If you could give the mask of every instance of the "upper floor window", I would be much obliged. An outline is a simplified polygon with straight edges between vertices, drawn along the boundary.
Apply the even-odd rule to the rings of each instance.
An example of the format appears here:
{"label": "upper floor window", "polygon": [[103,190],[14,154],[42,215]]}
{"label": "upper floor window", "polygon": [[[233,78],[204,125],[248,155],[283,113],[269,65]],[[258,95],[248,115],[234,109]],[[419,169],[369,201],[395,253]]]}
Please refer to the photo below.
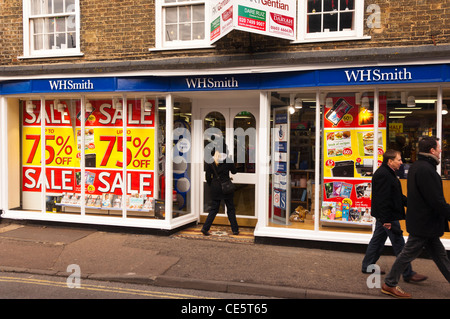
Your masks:
{"label": "upper floor window", "polygon": [[156,48],[160,49],[165,48],[184,48],[205,46],[209,45],[206,28],[207,24],[206,14],[206,1],[202,0],[156,0]]}
{"label": "upper floor window", "polygon": [[344,40],[359,38],[363,37],[364,1],[356,0],[299,0],[299,6],[298,29],[299,27],[298,38],[299,41],[305,41]]}
{"label": "upper floor window", "polygon": [[35,57],[62,56],[80,54],[79,21],[79,0],[23,0],[24,22],[24,57]]}

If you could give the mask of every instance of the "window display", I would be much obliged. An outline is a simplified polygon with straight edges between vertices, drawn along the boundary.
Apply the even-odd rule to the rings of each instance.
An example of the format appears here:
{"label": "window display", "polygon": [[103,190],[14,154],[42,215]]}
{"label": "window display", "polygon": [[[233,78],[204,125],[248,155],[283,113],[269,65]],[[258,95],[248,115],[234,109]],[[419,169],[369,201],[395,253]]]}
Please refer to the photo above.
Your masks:
{"label": "window display", "polygon": [[315,94],[284,92],[272,93],[272,104],[271,141],[270,145],[272,152],[271,160],[272,166],[271,174],[270,193],[269,221],[271,226],[286,226],[295,228],[314,229],[315,199],[314,185],[315,167],[315,119],[316,105]]}
{"label": "window display", "polygon": [[[105,99],[86,98],[85,103],[85,115],[81,114],[81,100],[45,100],[45,109],[41,113],[40,101],[27,101],[23,103],[22,144],[23,181],[22,185],[23,209],[39,210],[42,189],[40,175],[44,167],[45,179],[46,211],[51,212],[79,213],[84,205],[86,214],[104,214],[122,216],[123,207],[130,216],[139,212],[138,216],[155,217],[155,158],[157,158],[155,124],[155,101],[144,98],[123,100],[119,98]],[[45,132],[45,150],[40,147],[41,131]],[[45,118],[45,124],[41,125],[41,117]],[[45,162],[40,161],[45,153]],[[79,165],[84,157],[83,165]]]}
{"label": "window display", "polygon": [[332,224],[355,225],[371,227],[372,219],[370,214],[371,202],[371,177],[373,172],[381,163],[386,143],[386,99],[380,98],[378,122],[378,135],[374,129],[374,99],[372,93],[338,93],[336,94],[328,94],[325,100],[324,113],[323,159],[324,163],[323,198],[320,220],[322,225]]}

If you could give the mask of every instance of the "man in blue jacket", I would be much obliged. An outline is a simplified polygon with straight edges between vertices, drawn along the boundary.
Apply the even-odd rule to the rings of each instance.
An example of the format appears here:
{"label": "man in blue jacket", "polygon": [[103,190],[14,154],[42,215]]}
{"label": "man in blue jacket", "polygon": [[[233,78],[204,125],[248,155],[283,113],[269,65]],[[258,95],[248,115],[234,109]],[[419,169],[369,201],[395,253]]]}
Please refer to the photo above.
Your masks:
{"label": "man in blue jacket", "polygon": [[419,149],[418,160],[409,168],[407,186],[408,196],[406,220],[406,225],[409,236],[407,242],[402,251],[397,257],[381,288],[381,292],[398,298],[411,298],[411,294],[406,293],[397,285],[401,274],[410,262],[419,256],[424,248],[429,252],[432,258],[445,278],[450,282],[450,263],[445,248],[440,240],[440,238],[448,228],[448,221],[450,218],[450,206],[446,201],[443,192],[442,179],[435,169],[440,161],[441,150],[439,140],[434,137],[424,137],[419,142]]}
{"label": "man in blue jacket", "polygon": [[[407,197],[403,194],[401,184],[396,174],[402,164],[401,154],[398,150],[388,149],[383,155],[383,163],[375,172],[372,179],[372,216],[376,218],[376,222],[374,232],[367,248],[365,256],[362,262],[362,273],[373,273],[367,268],[371,265],[375,264],[380,257],[388,237],[392,244],[393,251],[396,256],[402,251],[405,243],[399,220],[405,220],[405,210],[404,208],[407,204]],[[427,277],[413,272],[411,265],[409,263],[403,273],[403,277],[405,281],[418,282],[427,279]]]}

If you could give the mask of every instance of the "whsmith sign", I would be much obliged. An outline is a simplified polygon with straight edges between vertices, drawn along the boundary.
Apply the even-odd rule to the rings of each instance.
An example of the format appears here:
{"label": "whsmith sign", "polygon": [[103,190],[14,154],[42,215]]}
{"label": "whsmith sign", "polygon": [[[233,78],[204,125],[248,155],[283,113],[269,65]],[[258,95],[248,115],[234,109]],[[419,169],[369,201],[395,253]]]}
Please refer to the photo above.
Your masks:
{"label": "whsmith sign", "polygon": [[450,64],[437,64],[435,65],[411,65],[387,67],[344,68],[336,69],[303,71],[218,75],[176,76],[111,77],[70,78],[58,79],[38,79],[0,82],[0,94],[5,95],[35,93],[60,93],[127,92],[157,92],[200,91],[233,90],[274,90],[284,88],[308,88],[334,86],[363,85],[377,85],[425,83],[450,83]]}
{"label": "whsmith sign", "polygon": [[296,0],[210,0],[211,19],[210,24],[210,41],[213,43],[233,30],[238,30],[250,32],[282,38],[290,40],[295,40],[296,32]]}

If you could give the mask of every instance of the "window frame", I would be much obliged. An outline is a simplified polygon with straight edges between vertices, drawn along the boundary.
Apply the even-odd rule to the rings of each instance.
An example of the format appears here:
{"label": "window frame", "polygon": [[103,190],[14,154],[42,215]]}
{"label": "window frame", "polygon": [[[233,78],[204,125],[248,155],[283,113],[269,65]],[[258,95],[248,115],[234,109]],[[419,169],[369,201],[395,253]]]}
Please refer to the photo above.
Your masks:
{"label": "window frame", "polygon": [[[84,55],[81,53],[80,36],[80,7],[79,0],[74,0],[75,9],[74,13],[70,12],[33,15],[31,11],[31,0],[23,0],[23,56],[18,58],[40,58],[55,57],[78,56]],[[55,18],[74,16],[75,20],[76,44],[75,48],[58,49],[36,50],[33,47],[34,43],[32,25],[32,19],[44,19]],[[68,32],[64,32],[66,35]]]}
{"label": "window frame", "polygon": [[[208,9],[208,1],[204,0],[178,0],[181,2],[164,3],[164,0],[155,0],[155,48],[150,48],[149,50],[165,50],[188,49],[203,48],[214,47],[210,44],[209,37],[209,29],[210,13]],[[166,41],[164,36],[165,26],[165,20],[164,9],[168,7],[175,7],[184,6],[186,5],[204,5],[205,9],[204,16],[205,29],[204,30],[205,37],[201,40],[197,40],[183,41],[179,40],[175,41]]]}
{"label": "window frame", "polygon": [[311,33],[307,33],[308,11],[307,13],[308,0],[298,0],[298,6],[297,39],[293,42],[316,42],[339,41],[343,41],[367,39],[372,38],[369,36],[364,36],[364,1],[355,0],[354,17],[354,29],[349,31],[335,31]]}

